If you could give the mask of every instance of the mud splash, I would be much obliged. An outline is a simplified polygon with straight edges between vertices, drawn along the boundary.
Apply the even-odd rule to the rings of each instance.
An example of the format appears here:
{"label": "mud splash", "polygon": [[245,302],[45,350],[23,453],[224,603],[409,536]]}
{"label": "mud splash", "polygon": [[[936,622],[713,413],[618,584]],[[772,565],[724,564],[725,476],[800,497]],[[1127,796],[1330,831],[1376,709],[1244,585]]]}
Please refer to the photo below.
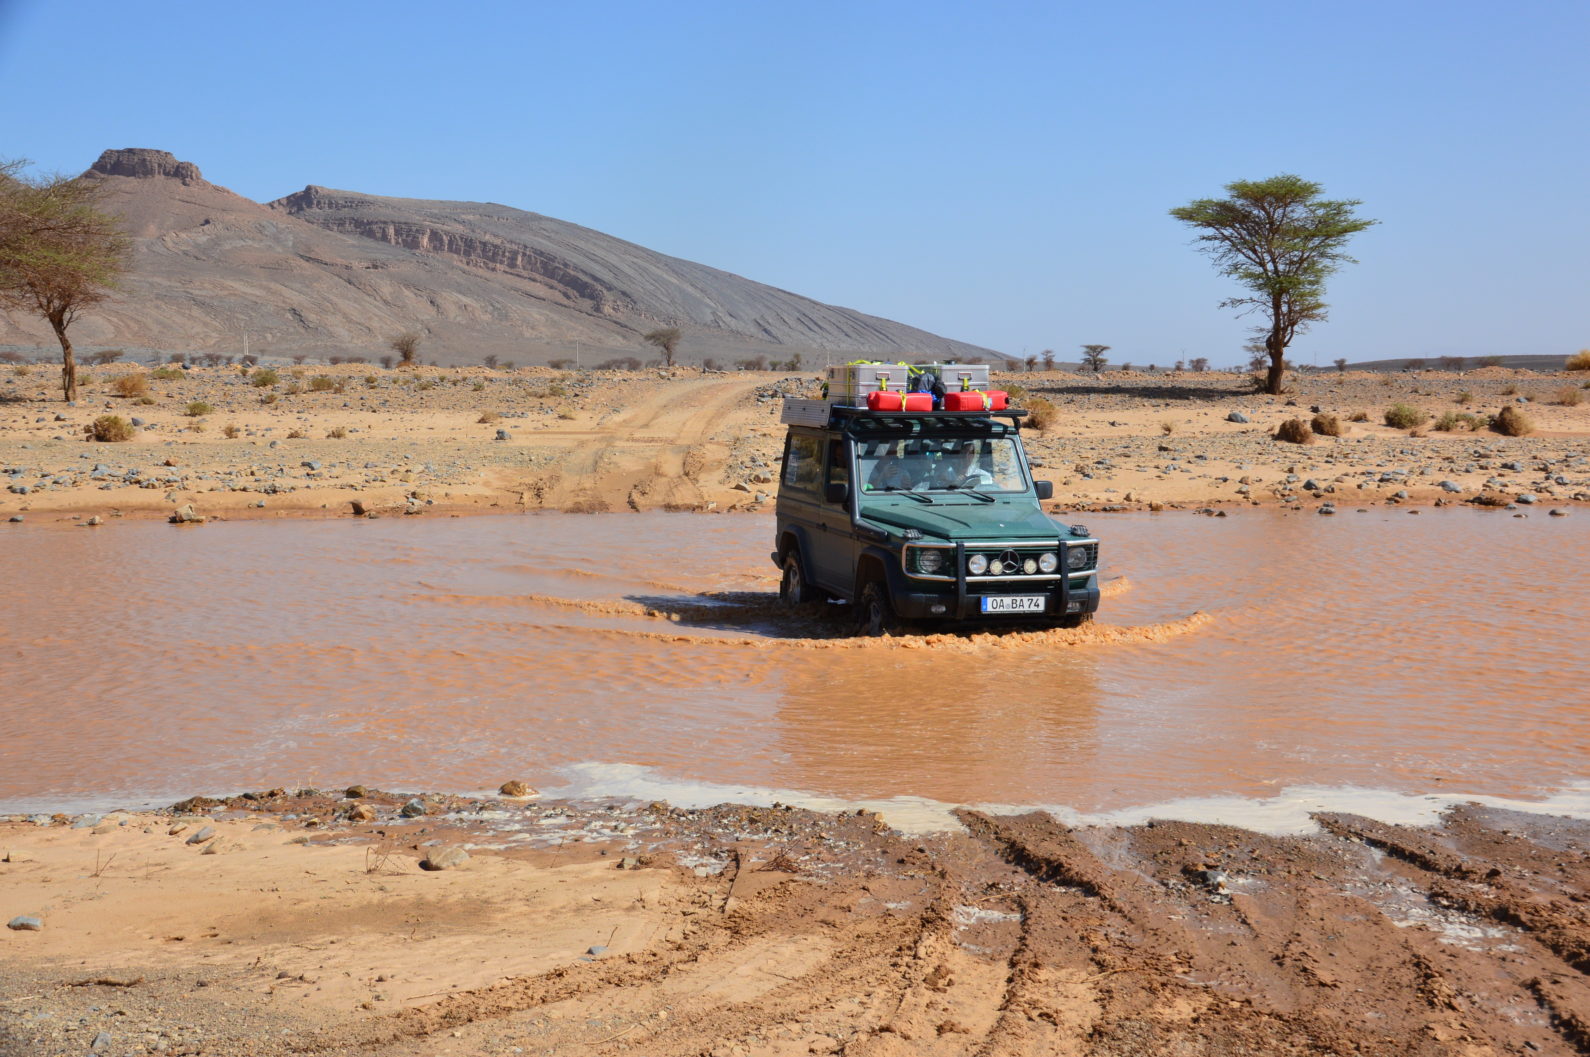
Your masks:
{"label": "mud splash", "polygon": [[1106,603],[1097,624],[1078,629],[851,640],[838,606],[790,616],[775,605],[767,519],[662,514],[213,524],[188,532],[148,523],[7,534],[0,670],[12,724],[0,773],[0,811],[111,801],[164,802],[197,792],[358,782],[398,788],[480,789],[510,776],[556,788],[588,762],[629,765],[672,781],[791,790],[838,800],[1057,806],[1094,814],[1187,799],[1233,797],[1260,802],[1290,788],[1351,788],[1405,793],[1543,798],[1581,781],[1590,732],[1590,663],[1562,635],[1590,624],[1590,598],[1567,574],[1590,548],[1585,518],[1523,520],[1466,510],[1311,517],[1252,511],[1223,519],[1125,514],[1093,527],[1106,542]]}

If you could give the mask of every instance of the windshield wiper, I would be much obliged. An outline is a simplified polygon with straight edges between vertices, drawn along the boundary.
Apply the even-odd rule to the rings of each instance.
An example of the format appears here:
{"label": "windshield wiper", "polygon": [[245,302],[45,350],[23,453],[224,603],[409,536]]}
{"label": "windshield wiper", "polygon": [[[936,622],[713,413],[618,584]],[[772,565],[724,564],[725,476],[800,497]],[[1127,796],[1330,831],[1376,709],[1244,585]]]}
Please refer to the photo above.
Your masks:
{"label": "windshield wiper", "polygon": [[986,502],[991,503],[995,502],[994,498],[976,489],[969,486],[957,485],[946,486],[951,490],[963,492],[970,494]]}
{"label": "windshield wiper", "polygon": [[902,494],[907,495],[922,502],[930,505],[934,502],[932,498],[913,489],[905,489],[889,486],[884,489],[885,492]]}

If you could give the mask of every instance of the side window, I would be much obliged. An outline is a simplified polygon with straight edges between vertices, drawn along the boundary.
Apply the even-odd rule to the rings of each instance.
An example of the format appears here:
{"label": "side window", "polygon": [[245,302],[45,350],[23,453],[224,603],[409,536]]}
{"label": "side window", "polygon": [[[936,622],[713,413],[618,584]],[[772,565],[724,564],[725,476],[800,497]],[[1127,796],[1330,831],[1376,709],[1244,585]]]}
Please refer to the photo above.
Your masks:
{"label": "side window", "polygon": [[828,454],[826,484],[850,484],[849,451],[849,442],[842,439],[833,439],[828,442]]}
{"label": "side window", "polygon": [[788,437],[782,482],[785,487],[814,491],[820,472],[820,442],[815,438],[794,434]]}

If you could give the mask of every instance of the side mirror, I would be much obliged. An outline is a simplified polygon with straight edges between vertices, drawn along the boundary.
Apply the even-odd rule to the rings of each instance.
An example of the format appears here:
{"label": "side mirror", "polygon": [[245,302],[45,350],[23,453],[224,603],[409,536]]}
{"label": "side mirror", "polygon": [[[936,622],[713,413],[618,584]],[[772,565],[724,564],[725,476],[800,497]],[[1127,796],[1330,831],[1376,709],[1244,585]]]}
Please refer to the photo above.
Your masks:
{"label": "side mirror", "polygon": [[1044,480],[1034,480],[1037,499],[1041,501],[1052,499],[1053,495],[1053,485],[1052,481]]}
{"label": "side mirror", "polygon": [[824,492],[825,501],[831,504],[840,505],[847,503],[850,495],[849,484],[841,482],[831,482],[825,485]]}

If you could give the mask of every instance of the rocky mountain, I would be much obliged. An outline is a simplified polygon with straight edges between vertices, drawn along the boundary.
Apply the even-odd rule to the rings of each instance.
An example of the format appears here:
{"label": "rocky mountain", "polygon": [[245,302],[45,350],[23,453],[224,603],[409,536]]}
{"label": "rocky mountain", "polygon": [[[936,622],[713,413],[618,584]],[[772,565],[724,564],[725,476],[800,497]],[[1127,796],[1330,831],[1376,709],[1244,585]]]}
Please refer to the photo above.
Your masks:
{"label": "rocky mountain", "polygon": [[[123,215],[134,240],[132,264],[117,298],[84,314],[72,331],[79,346],[235,354],[247,350],[267,355],[383,355],[392,336],[408,329],[422,333],[421,358],[444,363],[478,362],[486,354],[527,364],[578,353],[589,362],[621,355],[654,356],[640,335],[661,326],[680,327],[682,359],[804,356],[808,362],[864,356],[981,359],[998,354],[885,319],[825,304],[693,262],[673,258],[578,225],[502,205],[390,198],[314,186],[264,205],[204,180],[197,166],[159,150],[107,150],[84,176],[104,184],[107,208]],[[46,326],[21,314],[0,315],[0,344],[54,346]]]}

